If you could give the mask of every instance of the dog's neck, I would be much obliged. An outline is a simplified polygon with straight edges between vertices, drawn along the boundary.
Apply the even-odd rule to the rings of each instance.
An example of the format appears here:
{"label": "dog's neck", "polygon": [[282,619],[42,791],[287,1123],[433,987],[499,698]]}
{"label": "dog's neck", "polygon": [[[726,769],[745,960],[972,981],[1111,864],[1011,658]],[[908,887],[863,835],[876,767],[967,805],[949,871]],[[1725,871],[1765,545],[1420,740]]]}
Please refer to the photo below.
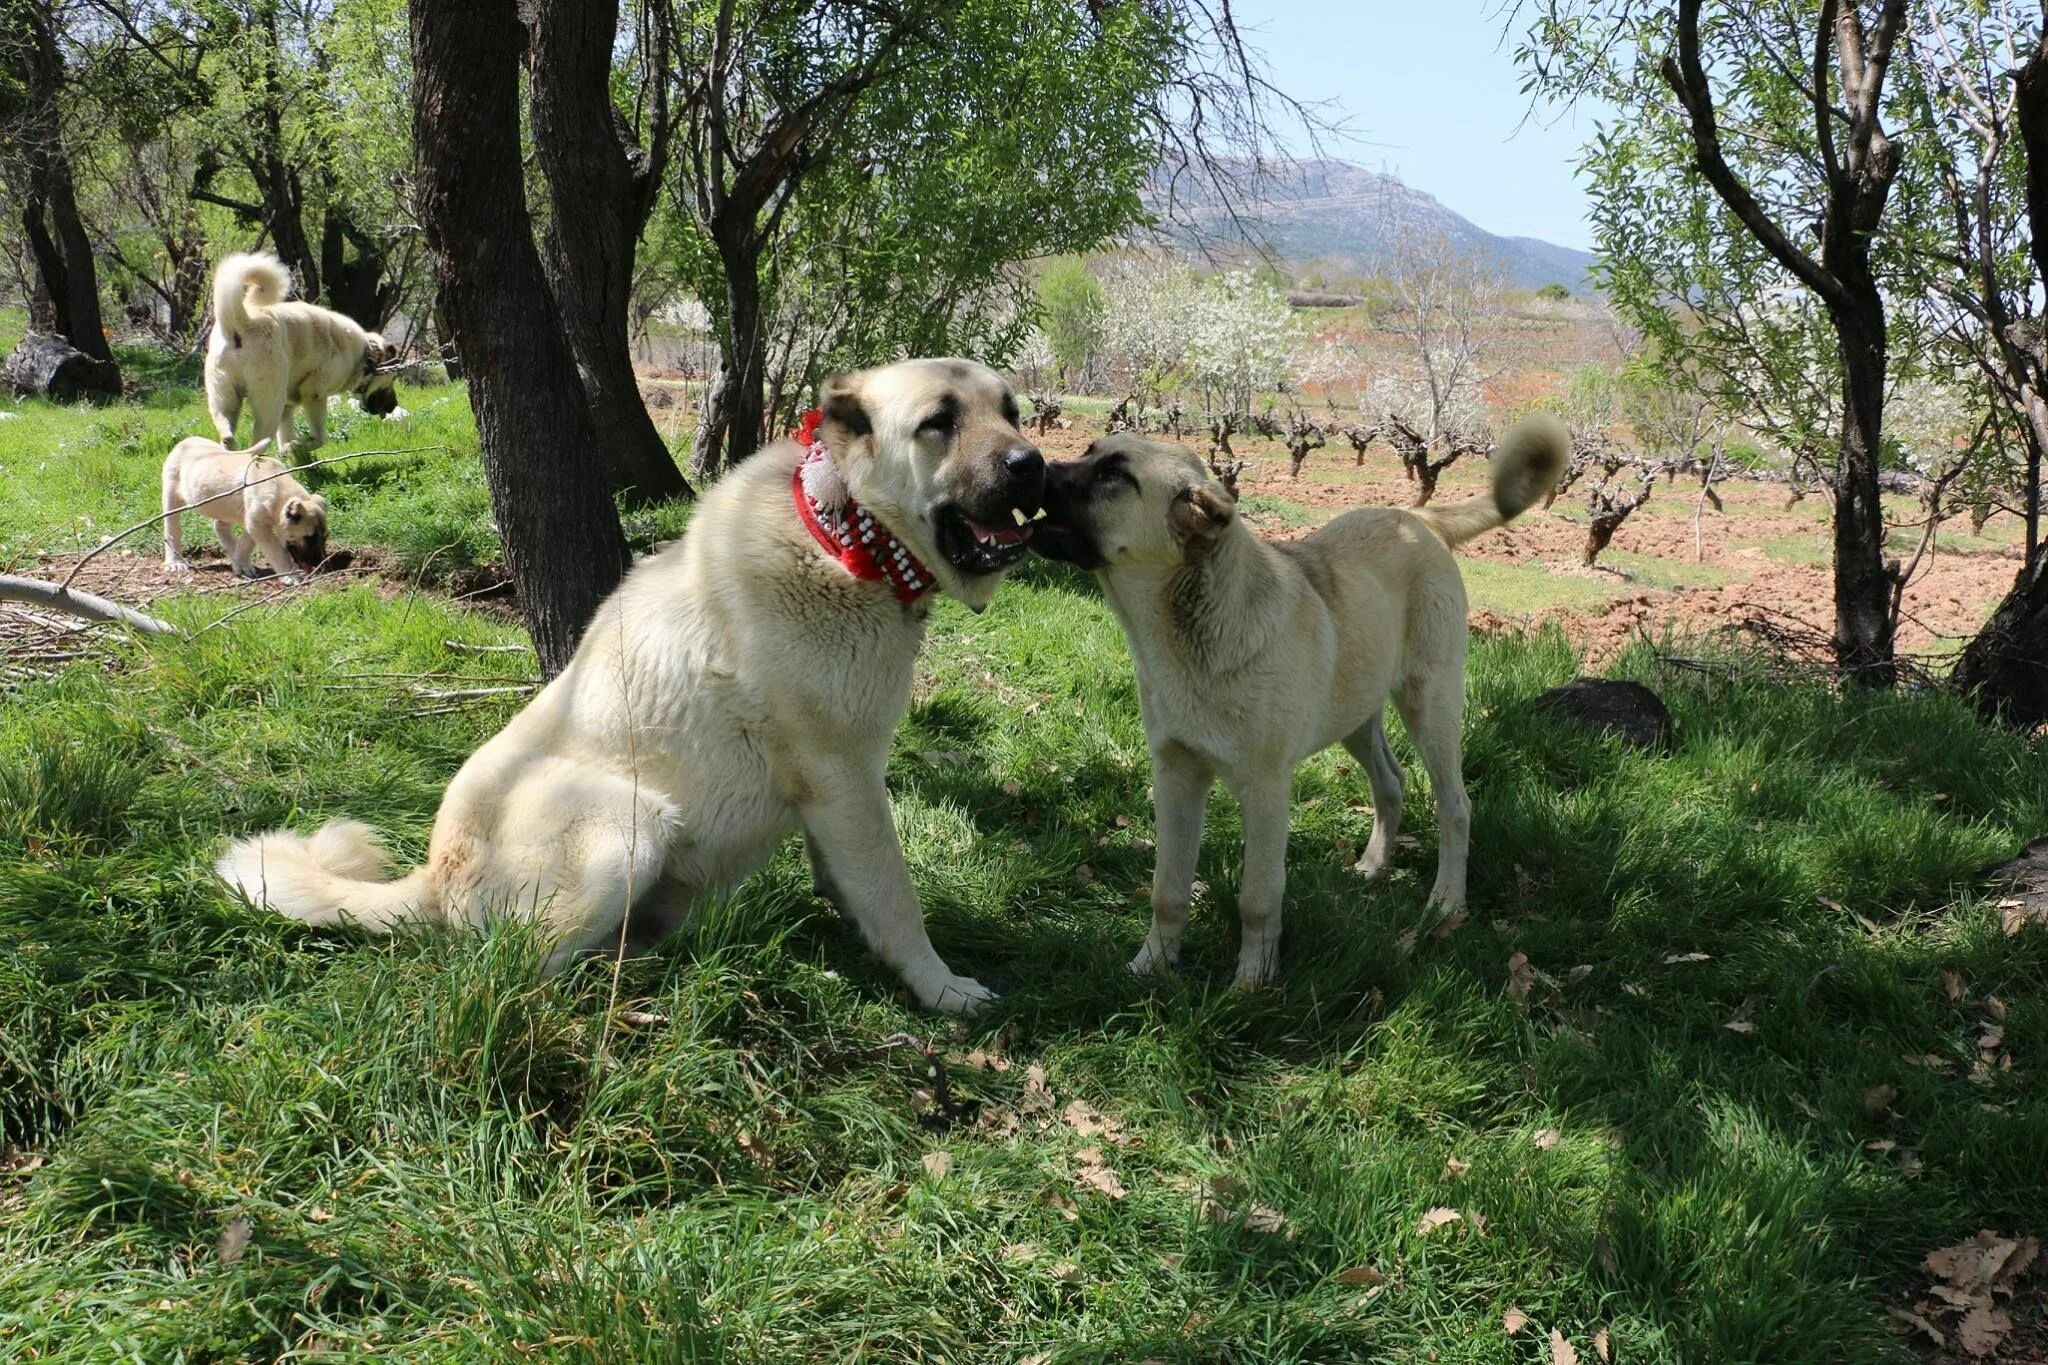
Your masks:
{"label": "dog's neck", "polygon": [[1097,573],[1113,611],[1137,649],[1167,649],[1189,664],[1214,672],[1227,672],[1240,666],[1263,648],[1274,621],[1270,600],[1282,580],[1272,551],[1238,521],[1207,542],[1190,545],[1187,556],[1175,566],[1115,565]]}
{"label": "dog's neck", "polygon": [[823,552],[859,580],[885,582],[898,602],[909,605],[931,591],[936,580],[911,549],[854,498],[817,429],[823,414],[815,408],[804,414],[799,430],[791,435],[805,449],[792,477],[792,495],[798,517]]}

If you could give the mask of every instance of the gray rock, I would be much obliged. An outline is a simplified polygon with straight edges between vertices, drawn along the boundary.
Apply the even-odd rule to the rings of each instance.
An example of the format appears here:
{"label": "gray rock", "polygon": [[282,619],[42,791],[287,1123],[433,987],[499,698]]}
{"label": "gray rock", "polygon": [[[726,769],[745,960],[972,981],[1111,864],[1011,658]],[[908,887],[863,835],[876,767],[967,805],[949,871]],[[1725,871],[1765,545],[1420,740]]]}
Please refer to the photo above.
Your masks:
{"label": "gray rock", "polygon": [[1646,749],[1668,748],[1675,742],[1675,727],[1670,713],[1656,693],[1636,682],[1583,677],[1538,695],[1530,704],[1532,709],[1545,716],[1594,733],[1612,734],[1628,746]]}

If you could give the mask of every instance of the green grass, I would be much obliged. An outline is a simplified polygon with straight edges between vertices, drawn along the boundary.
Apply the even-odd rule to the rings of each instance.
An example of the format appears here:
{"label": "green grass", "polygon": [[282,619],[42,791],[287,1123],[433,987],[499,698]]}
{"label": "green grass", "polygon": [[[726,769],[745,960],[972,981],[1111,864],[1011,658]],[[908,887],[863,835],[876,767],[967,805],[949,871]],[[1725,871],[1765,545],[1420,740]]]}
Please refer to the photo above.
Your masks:
{"label": "green grass", "polygon": [[1320,526],[1332,518],[1339,509],[1313,507],[1266,494],[1255,493],[1244,496],[1240,503],[1241,509],[1263,529],[1271,530],[1276,527],[1300,529]]}
{"label": "green grass", "polygon": [[1541,565],[1526,565],[1470,560],[1460,562],[1470,605],[1522,617],[1548,608],[1594,609],[1629,593],[1631,589],[1626,583],[1560,573]]}
{"label": "green grass", "polygon": [[[417,859],[444,780],[517,703],[425,717],[381,673],[517,677],[525,656],[450,652],[442,642],[513,643],[517,632],[426,597],[385,598],[367,585],[305,596],[0,698],[0,1358],[47,1360],[813,1360],[1532,1361],[1554,1325],[1588,1358],[1600,1327],[1624,1360],[1826,1362],[1894,1357],[1885,1316],[1928,1249],[1985,1227],[2040,1232],[2048,1139],[2048,932],[2005,935],[1970,874],[2048,827],[2048,763],[1939,695],[1851,698],[1771,682],[1733,659],[1725,676],[1662,673],[1646,653],[1619,665],[1664,690],[1681,743],[1655,756],[1557,732],[1523,704],[1577,666],[1557,635],[1477,640],[1468,677],[1467,772],[1474,804],[1471,921],[1445,939],[1419,938],[1436,837],[1418,778],[1395,878],[1365,887],[1343,865],[1370,829],[1363,780],[1340,753],[1314,759],[1297,776],[1282,987],[1246,998],[1229,992],[1239,834],[1234,806],[1215,799],[1184,971],[1155,984],[1122,973],[1145,930],[1152,825],[1145,751],[1125,647],[1086,577],[1034,562],[979,616],[942,604],[889,776],[911,867],[941,952],[1005,994],[991,1017],[962,1027],[912,1011],[848,930],[812,900],[796,848],[618,978],[598,963],[546,981],[517,930],[383,942],[306,929],[232,904],[205,869],[228,834],[349,814],[371,821]],[[884,1043],[897,1032],[1008,1057],[1008,1071],[948,1068],[956,1114],[934,1115],[923,1061]],[[1989,997],[1999,997],[2012,1068],[1970,1076]],[[1075,1188],[1089,1146],[1121,1177],[1125,1198]],[[1125,1146],[1061,1120],[1076,1099],[1121,1123]],[[1230,1210],[1276,1210],[1284,1230],[1201,1212],[1214,1188]],[[1505,989],[1514,952],[1545,974],[1525,1001]],[[1417,1219],[1438,1204],[1484,1215],[1421,1236]],[[190,625],[230,609],[209,597],[158,606]],[[1034,1063],[1055,1095],[1049,1113],[1027,1112]],[[1498,1321],[1514,1305],[1540,1328],[1510,1340]],[[1474,592],[1511,569],[1467,563]]]}

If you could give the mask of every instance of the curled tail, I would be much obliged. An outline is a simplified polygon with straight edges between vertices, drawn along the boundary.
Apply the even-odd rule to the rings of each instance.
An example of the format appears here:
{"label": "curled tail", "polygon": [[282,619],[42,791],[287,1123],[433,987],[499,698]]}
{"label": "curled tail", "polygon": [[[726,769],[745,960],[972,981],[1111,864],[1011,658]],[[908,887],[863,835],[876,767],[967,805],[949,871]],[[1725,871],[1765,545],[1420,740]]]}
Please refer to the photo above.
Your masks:
{"label": "curled tail", "polygon": [[357,821],[331,821],[311,836],[280,830],[235,841],[214,866],[218,875],[250,901],[313,925],[351,924],[383,934],[405,920],[438,918],[424,866],[392,881],[388,861],[368,827]]}
{"label": "curled tail", "polygon": [[1570,436],[1563,423],[1552,414],[1536,412],[1520,420],[1502,437],[1491,457],[1492,480],[1490,492],[1452,503],[1415,509],[1413,513],[1453,549],[1485,532],[1504,525],[1548,494],[1564,471],[1570,452]]}
{"label": "curled tail", "polygon": [[233,335],[250,329],[255,314],[282,301],[291,290],[290,274],[277,257],[266,253],[239,253],[228,256],[219,263],[214,280],[213,297],[216,325]]}

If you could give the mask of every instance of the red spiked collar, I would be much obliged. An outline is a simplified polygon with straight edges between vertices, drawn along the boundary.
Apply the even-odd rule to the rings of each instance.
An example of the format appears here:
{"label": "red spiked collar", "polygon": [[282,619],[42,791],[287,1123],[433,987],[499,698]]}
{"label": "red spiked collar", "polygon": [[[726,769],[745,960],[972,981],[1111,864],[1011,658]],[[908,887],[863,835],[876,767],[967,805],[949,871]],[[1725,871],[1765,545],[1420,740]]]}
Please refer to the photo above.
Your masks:
{"label": "red spiked collar", "polygon": [[823,413],[813,408],[802,415],[800,429],[790,434],[806,451],[793,473],[793,498],[798,515],[820,547],[859,580],[887,582],[899,603],[913,603],[933,588],[933,576],[913,552],[852,497],[835,462],[817,432]]}

